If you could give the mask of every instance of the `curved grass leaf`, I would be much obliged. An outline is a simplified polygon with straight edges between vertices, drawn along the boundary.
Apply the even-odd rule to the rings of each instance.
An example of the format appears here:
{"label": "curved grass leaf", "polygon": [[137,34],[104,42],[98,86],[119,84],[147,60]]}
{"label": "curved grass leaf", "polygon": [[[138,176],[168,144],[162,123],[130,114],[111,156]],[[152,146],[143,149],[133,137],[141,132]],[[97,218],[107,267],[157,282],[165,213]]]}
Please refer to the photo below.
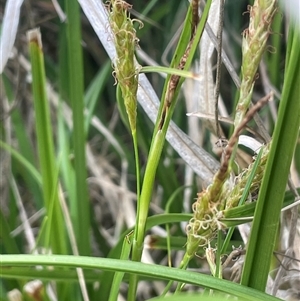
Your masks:
{"label": "curved grass leaf", "polygon": [[78,267],[92,269],[106,270],[115,272],[117,271],[136,274],[146,276],[155,279],[179,281],[205,287],[240,297],[245,300],[268,301],[274,301],[279,299],[253,289],[242,286],[225,280],[221,280],[207,275],[200,274],[195,272],[166,267],[158,265],[152,265],[138,262],[134,262],[114,259],[100,258],[81,256],[72,256],[58,255],[54,256],[42,255],[1,255],[0,260],[3,272],[1,277],[3,277],[6,270],[9,271],[10,269],[5,267],[16,266],[37,266],[67,267],[71,268]]}

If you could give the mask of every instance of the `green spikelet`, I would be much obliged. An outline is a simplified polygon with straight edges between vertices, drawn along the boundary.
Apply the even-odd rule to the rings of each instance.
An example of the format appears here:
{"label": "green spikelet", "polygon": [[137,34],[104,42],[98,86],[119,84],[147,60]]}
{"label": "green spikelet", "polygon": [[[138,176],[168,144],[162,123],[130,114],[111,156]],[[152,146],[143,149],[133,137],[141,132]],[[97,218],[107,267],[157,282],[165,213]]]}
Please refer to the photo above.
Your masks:
{"label": "green spikelet", "polygon": [[[226,197],[226,209],[233,208],[237,206],[241,198],[247,182],[253,167],[254,162],[249,165],[249,167],[241,172],[234,180],[233,184],[233,188],[230,192]],[[270,147],[270,143],[264,147],[261,159],[252,182],[251,183],[249,193],[252,194],[258,191],[263,177],[263,173],[265,169],[266,164]]]}
{"label": "green spikelet", "polygon": [[136,132],[136,118],[137,98],[136,98],[138,86],[138,69],[135,64],[134,54],[134,50],[138,40],[136,36],[136,32],[133,26],[133,21],[128,16],[127,10],[131,8],[131,5],[121,0],[112,0],[110,4],[111,9],[109,18],[112,31],[116,48],[117,56],[114,62],[114,67],[115,69],[114,74],[120,86],[125,104],[126,111],[128,116],[130,127],[132,132]]}
{"label": "green spikelet", "polygon": [[243,56],[242,63],[242,78],[240,90],[240,95],[236,111],[234,124],[236,128],[243,118],[248,108],[250,103],[257,70],[266,46],[267,40],[271,31],[270,29],[273,18],[277,8],[277,0],[256,0],[253,6],[249,7],[250,19],[249,28],[245,30],[243,34],[242,49]]}
{"label": "green spikelet", "polygon": [[[198,197],[192,208],[193,210],[193,218],[190,220],[186,229],[187,235],[187,244],[186,251],[188,257],[193,257],[197,250],[201,246],[206,246],[215,236],[218,230],[223,230],[227,228],[225,224],[220,221],[224,216],[224,211],[237,206],[241,198],[249,177],[251,173],[254,163],[251,163],[247,169],[245,169],[237,176],[232,180],[228,179],[223,184],[216,199],[211,197],[211,190],[215,188],[211,184],[207,189],[200,193],[198,193]],[[263,146],[264,147],[262,156],[258,168],[256,169],[254,178],[251,184],[249,192],[250,194],[256,192],[259,188],[260,182],[262,181],[263,173],[266,163],[269,151],[270,145]]]}

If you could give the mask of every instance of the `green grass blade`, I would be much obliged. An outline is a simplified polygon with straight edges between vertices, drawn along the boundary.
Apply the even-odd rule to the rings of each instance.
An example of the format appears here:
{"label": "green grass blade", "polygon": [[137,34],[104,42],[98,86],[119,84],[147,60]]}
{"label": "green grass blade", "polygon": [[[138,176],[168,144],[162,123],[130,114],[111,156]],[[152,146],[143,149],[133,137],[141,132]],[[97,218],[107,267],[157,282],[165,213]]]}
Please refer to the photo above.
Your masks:
{"label": "green grass blade", "polygon": [[43,193],[45,205],[48,213],[53,209],[51,234],[50,240],[53,253],[67,254],[66,239],[63,218],[58,196],[56,166],[54,152],[54,144],[52,136],[52,132],[49,107],[45,87],[45,77],[44,62],[40,35],[39,31],[36,29],[28,32],[28,36],[30,55],[32,67],[32,83],[34,102],[36,121],[35,119],[40,166],[43,183]]}
{"label": "green grass blade", "polygon": [[58,111],[58,145],[59,155],[61,159],[60,164],[60,172],[64,189],[68,192],[68,199],[71,205],[76,203],[76,188],[75,173],[74,166],[71,164],[73,163],[70,159],[70,155],[71,153],[69,141],[70,139],[70,133],[65,123],[65,119],[62,112],[62,103],[59,104]]}
{"label": "green grass blade", "polygon": [[[112,282],[111,292],[109,297],[109,301],[117,301],[120,287],[122,279],[123,279],[125,273],[123,272],[116,272],[114,276],[113,283]],[[123,243],[122,248],[120,259],[124,260],[128,260],[130,253],[132,244],[133,232],[132,232],[125,236]]]}
{"label": "green grass blade", "polygon": [[[198,294],[178,294],[166,297],[159,297],[148,299],[148,301],[183,301],[181,300],[190,301],[200,301],[198,300],[205,301],[222,301],[226,300],[226,296],[222,295],[218,296],[219,295],[214,296],[204,295],[206,294],[201,294],[201,296],[198,292]],[[242,301],[245,299],[240,299],[238,300]]]}
{"label": "green grass blade", "polygon": [[37,183],[41,186],[42,186],[42,179],[41,175],[33,165],[24,157],[18,152],[11,147],[11,146],[0,140],[0,148],[2,148],[11,153],[11,154],[18,163],[24,166],[24,167],[36,182]]}
{"label": "green grass blade", "polygon": [[[184,214],[178,213],[176,214],[161,214],[149,217],[147,220],[146,227],[146,231],[157,225],[161,225],[169,223],[171,224],[174,223],[178,223],[183,221],[187,221],[191,218],[191,214]],[[113,278],[113,274],[111,273],[105,272],[102,277],[103,281],[101,283],[100,288],[103,298],[106,299],[109,297],[111,284]],[[111,258],[120,258],[121,250],[123,243],[124,237],[132,231],[135,230],[132,228],[123,233],[118,242],[116,246],[110,252],[108,257]],[[183,243],[182,246],[184,245]]]}
{"label": "green grass blade", "polygon": [[[81,256],[70,256],[58,255],[54,256],[44,255],[0,255],[1,267],[16,266],[24,266],[31,267],[36,265],[71,268],[78,267],[89,269],[96,269],[114,271],[119,271],[129,273],[133,273],[155,279],[182,281],[200,286],[209,288],[242,298],[246,300],[265,301],[274,301],[279,299],[256,290],[228,281],[219,279],[206,275],[190,271],[183,270],[156,265],[115,259],[100,258]],[[3,269],[3,277],[6,270],[11,274],[10,269]]]}
{"label": "green grass blade", "polygon": [[74,158],[76,185],[76,204],[71,203],[71,215],[78,247],[79,253],[83,255],[90,255],[90,237],[89,233],[90,223],[90,216],[87,183],[86,181],[87,177],[85,151],[86,137],[84,127],[84,108],[83,85],[83,69],[82,54],[80,20],[80,12],[78,2],[74,2],[66,1],[66,10],[68,18],[67,29],[69,76],[69,95],[73,112],[73,137],[75,160]]}
{"label": "green grass blade", "polygon": [[[37,278],[42,281],[55,281],[59,282],[66,281],[75,283],[78,282],[78,275],[76,270],[72,269],[40,270],[39,271],[26,268],[27,267],[10,267],[11,273],[5,273],[5,279],[14,279],[16,274],[20,277],[18,277],[21,281],[26,280],[31,280]],[[94,282],[99,281],[99,276],[102,274],[98,271],[92,270],[84,270],[85,280],[88,282]],[[37,275],[38,272],[38,277]]]}
{"label": "green grass blade", "polygon": [[161,66],[145,66],[140,69],[140,73],[153,73],[151,72],[163,73],[171,75],[177,75],[185,78],[189,78],[197,80],[200,80],[200,76],[202,75],[197,76],[194,72],[183,70],[179,70],[181,69],[167,67]]}

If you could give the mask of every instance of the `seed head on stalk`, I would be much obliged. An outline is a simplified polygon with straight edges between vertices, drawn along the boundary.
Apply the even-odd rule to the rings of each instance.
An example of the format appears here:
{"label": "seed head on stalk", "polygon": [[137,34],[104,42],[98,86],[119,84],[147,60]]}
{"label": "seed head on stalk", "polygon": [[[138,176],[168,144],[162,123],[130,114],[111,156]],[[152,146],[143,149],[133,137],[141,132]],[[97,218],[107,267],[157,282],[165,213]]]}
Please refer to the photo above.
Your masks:
{"label": "seed head on stalk", "polygon": [[[239,136],[246,125],[260,108],[268,102],[272,95],[272,93],[263,98],[250,109],[239,125],[235,130],[223,152],[221,167],[215,175],[212,184],[207,187],[207,189],[198,194],[198,197],[192,208],[193,210],[193,217],[189,222],[186,229],[187,235],[187,242],[186,253],[180,266],[184,268],[197,251],[199,247],[208,245],[215,236],[218,230],[223,230],[227,228],[226,224],[221,220],[224,216],[224,211],[237,206],[242,195],[254,164],[252,164],[233,180],[229,178],[231,167],[230,163],[233,153],[238,141]],[[264,146],[263,153],[259,167],[256,169],[254,179],[250,186],[249,193],[253,193],[258,188],[263,176],[263,170],[266,163],[269,147],[269,145]]]}
{"label": "seed head on stalk", "polygon": [[[235,130],[227,146],[224,151],[220,169],[214,176],[212,184],[208,186],[206,190],[198,194],[197,200],[193,205],[193,217],[190,221],[186,229],[187,235],[187,242],[186,253],[181,264],[182,268],[186,267],[188,262],[194,255],[200,246],[205,246],[214,238],[216,231],[227,227],[220,221],[224,215],[224,210],[236,207],[242,194],[252,169],[251,165],[232,181],[230,177],[231,170],[237,147],[238,137],[246,124],[260,107],[268,101],[270,97],[267,97],[255,105],[247,112],[251,99],[257,70],[261,59],[265,49],[268,37],[271,31],[270,28],[272,20],[277,8],[277,0],[255,0],[254,5],[249,7],[250,19],[249,28],[244,31],[243,36],[242,51],[243,57],[241,70],[242,75],[239,100],[236,109],[234,124]],[[263,172],[267,157],[269,146],[264,149],[260,165],[256,171],[255,177],[250,187],[250,193],[257,189],[262,178]]]}
{"label": "seed head on stalk", "polygon": [[240,89],[240,94],[235,116],[234,124],[236,128],[244,117],[250,104],[257,71],[260,61],[265,50],[267,41],[271,31],[271,24],[274,16],[277,10],[277,0],[255,0],[254,5],[248,7],[250,18],[249,28],[243,32],[242,51],[242,64],[241,71],[242,77]]}
{"label": "seed head on stalk", "polygon": [[[115,44],[117,55],[114,62],[114,75],[120,86],[122,94],[124,99],[126,111],[129,119],[130,127],[132,132],[136,132],[136,115],[137,101],[136,97],[138,86],[138,68],[135,62],[134,53],[135,47],[138,43],[138,39],[136,36],[136,32],[133,26],[134,19],[130,19],[128,15],[128,11],[132,6],[124,1],[120,0],[112,0],[109,5],[110,10],[109,19]],[[142,24],[140,21],[140,28]]]}

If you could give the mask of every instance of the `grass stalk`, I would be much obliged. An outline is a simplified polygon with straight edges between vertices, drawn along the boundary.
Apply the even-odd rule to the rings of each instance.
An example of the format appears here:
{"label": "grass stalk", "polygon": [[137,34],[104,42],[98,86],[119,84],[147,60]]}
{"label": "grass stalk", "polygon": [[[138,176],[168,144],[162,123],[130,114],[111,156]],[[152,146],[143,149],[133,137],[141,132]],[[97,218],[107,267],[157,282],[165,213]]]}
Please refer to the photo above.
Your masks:
{"label": "grass stalk", "polygon": [[68,20],[66,28],[68,47],[68,54],[69,82],[69,96],[73,113],[73,141],[75,160],[74,158],[76,186],[76,203],[71,202],[70,207],[73,225],[80,255],[89,255],[91,251],[90,248],[90,210],[87,185],[87,176],[85,150],[86,138],[84,124],[84,108],[83,85],[83,63],[82,56],[80,15],[79,4],[75,2],[66,1],[66,9]]}
{"label": "grass stalk", "polygon": [[[163,148],[168,127],[173,113],[180,88],[184,80],[178,75],[173,75],[168,76],[165,82],[161,103],[153,135],[147,164],[144,177],[140,200],[140,204],[138,209],[137,224],[133,246],[133,253],[132,258],[136,261],[140,261],[143,249],[143,244],[145,232],[145,228],[156,172]],[[172,61],[170,66],[182,70],[186,70],[190,65],[198,43],[202,35],[207,18],[211,3],[211,1],[208,1],[203,12],[200,22],[196,24],[191,29],[190,22],[195,19],[192,11],[198,11],[198,7],[189,7],[180,39]],[[130,300],[134,300],[135,293],[137,285],[137,278],[134,274],[130,280],[129,295]]]}
{"label": "grass stalk", "polygon": [[[132,6],[121,0],[112,0],[110,4],[111,8],[110,17],[110,23],[114,38],[116,49],[117,57],[115,58],[114,65],[115,70],[114,73],[120,87],[117,91],[119,106],[121,109],[125,107],[127,118],[123,115],[123,119],[129,120],[129,125],[131,132],[133,141],[135,161],[136,179],[137,203],[137,219],[138,221],[141,210],[140,195],[140,170],[138,146],[136,123],[137,107],[137,100],[138,78],[139,68],[136,63],[134,55],[135,47],[138,41],[136,37],[136,32],[133,25],[133,20],[130,19],[128,15],[128,10]],[[137,286],[131,284],[129,288],[129,296],[135,296],[135,287]],[[134,242],[135,242],[138,230],[138,226],[135,230],[135,235]],[[134,255],[135,251],[133,251],[132,259],[136,260]],[[121,89],[122,97],[118,94]]]}

